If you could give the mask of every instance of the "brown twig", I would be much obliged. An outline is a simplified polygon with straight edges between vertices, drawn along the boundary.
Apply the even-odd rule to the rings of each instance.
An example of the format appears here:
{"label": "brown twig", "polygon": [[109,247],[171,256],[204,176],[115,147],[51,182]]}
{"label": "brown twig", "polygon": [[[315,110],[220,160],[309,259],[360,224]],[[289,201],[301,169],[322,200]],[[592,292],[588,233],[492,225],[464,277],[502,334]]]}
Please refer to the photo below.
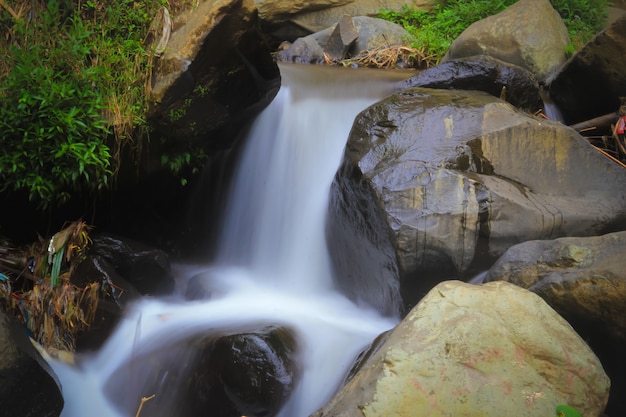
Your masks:
{"label": "brown twig", "polygon": [[3,0],[0,0],[0,6],[4,7],[13,17],[13,18],[17,20],[19,19],[19,15]]}
{"label": "brown twig", "polygon": [[604,150],[594,146],[595,149],[613,161],[619,165],[624,168],[626,168],[626,164],[625,164],[618,159],[614,157]]}
{"label": "brown twig", "polygon": [[135,416],[135,417],[139,417],[144,404],[148,401],[154,398],[155,398],[155,394],[150,395],[152,396],[146,397],[142,397],[141,400],[139,407]]}

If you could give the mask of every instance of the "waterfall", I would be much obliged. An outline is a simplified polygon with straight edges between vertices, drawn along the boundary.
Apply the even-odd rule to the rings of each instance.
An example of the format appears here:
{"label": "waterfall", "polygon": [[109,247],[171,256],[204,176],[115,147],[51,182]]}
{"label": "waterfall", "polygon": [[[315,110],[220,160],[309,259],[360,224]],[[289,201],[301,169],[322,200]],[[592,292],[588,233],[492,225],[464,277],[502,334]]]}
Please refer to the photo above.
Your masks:
{"label": "waterfall", "polygon": [[[176,296],[138,301],[131,306],[110,338],[98,352],[78,357],[75,365],[48,359],[61,381],[65,403],[62,417],[118,417],[134,415],[141,398],[154,395],[155,401],[175,393],[145,392],[146,357],[174,348],[175,342],[189,336],[258,328],[269,324],[288,325],[298,337],[300,372],[295,388],[279,417],[305,417],[330,400],[358,353],[379,334],[395,325],[394,319],[382,317],[375,311],[354,304],[335,290],[329,253],[325,242],[324,229],[330,186],[338,166],[354,117],[362,110],[390,93],[396,82],[407,75],[390,72],[309,66],[281,65],[283,84],[276,98],[256,120],[246,141],[222,224],[217,259],[210,265],[178,265],[176,269],[182,287],[190,279],[205,281],[215,289],[217,295],[207,300],[188,301]],[[184,351],[168,355],[181,363],[185,360]],[[165,410],[140,416],[168,415]]]}

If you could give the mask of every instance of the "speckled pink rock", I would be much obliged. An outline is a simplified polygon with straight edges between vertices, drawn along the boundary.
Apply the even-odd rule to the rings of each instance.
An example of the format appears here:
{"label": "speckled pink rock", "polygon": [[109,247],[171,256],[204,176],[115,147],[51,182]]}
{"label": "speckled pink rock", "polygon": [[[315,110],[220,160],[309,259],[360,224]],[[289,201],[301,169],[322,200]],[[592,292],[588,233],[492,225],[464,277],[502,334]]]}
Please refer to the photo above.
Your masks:
{"label": "speckled pink rock", "polygon": [[452,416],[456,417],[501,416],[530,417],[555,415],[556,405],[563,404],[573,406],[585,416],[599,416],[607,403],[610,383],[598,359],[568,323],[535,294],[505,282],[497,282],[476,286],[456,281],[447,281],[435,286],[388,336],[381,346],[363,365],[360,370],[336,396],[313,416],[358,417]]}

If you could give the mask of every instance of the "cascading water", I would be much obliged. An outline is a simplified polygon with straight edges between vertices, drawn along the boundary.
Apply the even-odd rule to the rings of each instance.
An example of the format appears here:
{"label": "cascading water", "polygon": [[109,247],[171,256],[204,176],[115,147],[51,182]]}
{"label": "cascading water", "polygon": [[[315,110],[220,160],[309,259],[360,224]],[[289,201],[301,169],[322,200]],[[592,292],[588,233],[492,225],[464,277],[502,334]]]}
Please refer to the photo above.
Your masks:
{"label": "cascading water", "polygon": [[[395,325],[395,319],[382,317],[372,310],[355,305],[335,290],[324,231],[330,184],[338,166],[354,117],[367,106],[389,94],[402,74],[334,68],[281,65],[283,84],[277,97],[257,119],[247,140],[223,223],[217,260],[210,265],[182,265],[177,268],[182,288],[190,278],[206,282],[215,290],[211,299],[191,301],[176,296],[138,301],[129,309],[116,330],[99,352],[77,358],[77,366],[49,359],[61,382],[65,400],[64,417],[117,417],[135,415],[142,397],[153,398],[145,404],[176,394],[153,388],[149,393],[142,375],[151,373],[146,367],[151,354],[178,348],[175,342],[192,336],[259,328],[265,325],[285,325],[295,331],[300,363],[297,383],[279,417],[306,417],[332,397],[357,354],[379,334]],[[142,409],[141,417],[173,415],[163,399],[158,407]],[[185,361],[185,352],[169,352],[169,360]],[[173,376],[166,372],[161,376],[164,382]]]}

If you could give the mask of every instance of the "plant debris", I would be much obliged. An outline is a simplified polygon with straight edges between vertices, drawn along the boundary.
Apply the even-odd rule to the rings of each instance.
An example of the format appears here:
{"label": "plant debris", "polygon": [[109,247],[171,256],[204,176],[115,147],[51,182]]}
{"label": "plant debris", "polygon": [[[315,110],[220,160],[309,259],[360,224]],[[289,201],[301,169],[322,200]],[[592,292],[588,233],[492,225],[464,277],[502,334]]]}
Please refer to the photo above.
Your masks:
{"label": "plant debris", "polygon": [[31,337],[45,348],[74,351],[76,346],[76,334],[80,331],[88,329],[94,320],[100,293],[100,284],[96,282],[81,288],[71,284],[70,278],[76,267],[84,257],[89,241],[88,233],[91,228],[81,221],[71,223],[55,235],[47,242],[40,237],[39,242],[23,250],[13,248],[4,243],[0,248],[0,304],[6,312],[18,318],[27,329]]}
{"label": "plant debris", "polygon": [[428,54],[422,49],[422,50],[400,45],[385,45],[371,50],[365,51],[355,57],[343,60],[340,63],[345,66],[352,66],[369,67],[382,69],[405,68],[428,68],[434,57]]}

